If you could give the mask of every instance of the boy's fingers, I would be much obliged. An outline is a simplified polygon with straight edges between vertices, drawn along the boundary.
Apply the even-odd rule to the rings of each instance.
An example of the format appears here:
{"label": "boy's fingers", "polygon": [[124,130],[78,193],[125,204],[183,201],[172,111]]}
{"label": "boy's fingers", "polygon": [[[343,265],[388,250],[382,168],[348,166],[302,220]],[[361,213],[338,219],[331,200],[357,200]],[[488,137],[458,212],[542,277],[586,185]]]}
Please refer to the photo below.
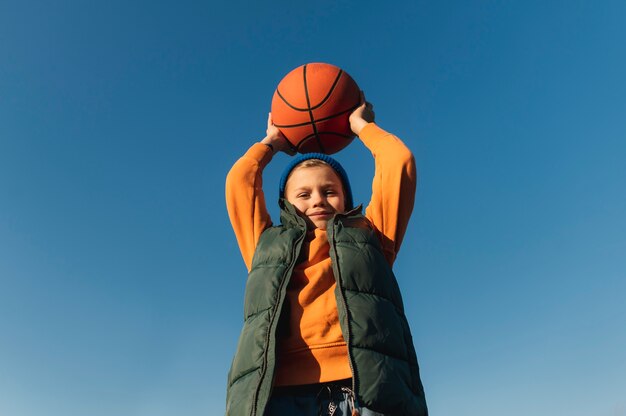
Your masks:
{"label": "boy's fingers", "polygon": [[284,151],[286,153],[291,156],[296,155],[297,151],[296,147],[282,134],[280,136],[283,140],[285,144]]}

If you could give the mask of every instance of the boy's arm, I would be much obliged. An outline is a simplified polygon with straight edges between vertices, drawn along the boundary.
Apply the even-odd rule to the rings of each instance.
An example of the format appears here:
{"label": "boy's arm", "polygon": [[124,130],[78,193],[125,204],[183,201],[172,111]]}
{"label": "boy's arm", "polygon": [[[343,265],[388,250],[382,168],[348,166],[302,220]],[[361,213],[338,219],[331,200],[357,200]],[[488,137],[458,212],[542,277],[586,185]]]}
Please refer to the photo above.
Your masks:
{"label": "boy's arm", "polygon": [[288,154],[293,154],[292,150],[277,128],[272,123],[270,114],[268,118],[267,136],[259,143],[253,144],[243,156],[233,165],[226,178],[226,202],[228,214],[244,261],[248,270],[250,270],[253,256],[261,233],[267,228],[271,226],[272,222],[266,207],[262,184],[262,171],[271,160],[275,151],[282,151]]}
{"label": "boy's arm", "polygon": [[233,166],[226,177],[226,203],[229,217],[244,261],[248,270],[250,269],[253,256],[260,234],[273,223],[266,208],[264,194],[262,188],[262,171],[272,158],[273,151],[266,145],[259,143],[255,143],[249,149]]}
{"label": "boy's arm", "polygon": [[356,117],[356,120],[351,120],[354,130],[367,148],[371,151],[375,161],[375,172],[372,187],[372,195],[371,200],[366,209],[365,214],[377,229],[382,242],[384,253],[389,264],[393,264],[402,242],[414,204],[417,177],[414,158],[411,152],[399,138],[385,131],[372,122],[374,117],[372,112],[370,117]]}

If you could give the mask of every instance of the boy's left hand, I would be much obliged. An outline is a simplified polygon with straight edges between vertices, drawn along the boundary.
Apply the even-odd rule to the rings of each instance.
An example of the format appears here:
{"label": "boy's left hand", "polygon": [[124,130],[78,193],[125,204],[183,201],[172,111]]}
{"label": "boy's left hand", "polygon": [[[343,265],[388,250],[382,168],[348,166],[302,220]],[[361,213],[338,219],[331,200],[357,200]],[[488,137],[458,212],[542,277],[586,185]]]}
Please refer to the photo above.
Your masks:
{"label": "boy's left hand", "polygon": [[349,118],[350,125],[352,132],[358,136],[365,125],[375,120],[375,114],[373,110],[373,105],[365,100],[363,92],[361,92],[361,100],[362,104],[353,111]]}

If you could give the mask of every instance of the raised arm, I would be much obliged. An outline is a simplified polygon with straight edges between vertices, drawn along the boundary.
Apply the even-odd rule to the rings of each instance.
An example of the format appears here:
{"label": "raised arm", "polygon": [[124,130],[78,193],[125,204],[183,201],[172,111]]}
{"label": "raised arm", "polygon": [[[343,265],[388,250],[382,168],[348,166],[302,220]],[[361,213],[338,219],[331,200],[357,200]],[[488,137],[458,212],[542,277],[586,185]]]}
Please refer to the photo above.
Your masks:
{"label": "raised arm", "polygon": [[413,155],[406,145],[397,137],[383,130],[374,123],[374,113],[369,103],[365,103],[352,114],[350,120],[353,131],[357,134],[366,147],[370,150],[375,160],[375,172],[372,187],[372,195],[371,200],[365,210],[365,214],[377,229],[382,243],[385,256],[389,264],[393,264],[402,242],[413,209],[417,178],[415,163]]}
{"label": "raised arm", "polygon": [[257,242],[262,232],[273,224],[267,210],[262,185],[262,171],[271,160],[275,152],[282,151],[292,155],[291,149],[276,127],[271,123],[271,114],[268,118],[267,136],[258,143],[253,144],[243,156],[233,165],[226,178],[226,203],[229,216],[244,262],[249,271]]}

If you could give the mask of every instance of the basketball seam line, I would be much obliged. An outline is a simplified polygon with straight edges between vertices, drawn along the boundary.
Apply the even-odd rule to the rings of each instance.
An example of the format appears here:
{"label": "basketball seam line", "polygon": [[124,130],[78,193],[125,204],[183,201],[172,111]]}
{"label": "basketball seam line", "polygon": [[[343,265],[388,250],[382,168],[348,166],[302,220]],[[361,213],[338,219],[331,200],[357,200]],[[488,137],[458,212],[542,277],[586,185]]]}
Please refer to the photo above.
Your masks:
{"label": "basketball seam line", "polygon": [[[358,103],[358,104],[345,110],[327,117],[318,119],[313,122],[319,122],[328,120],[354,110],[359,107],[360,103]],[[300,127],[305,126],[311,124],[311,122],[303,122],[305,123],[301,123],[289,125],[280,125],[276,124],[275,126],[279,128],[287,128]]]}
{"label": "basketball seam line", "polygon": [[[320,107],[329,99],[337,85],[344,71],[340,69],[327,95],[323,98],[321,102],[313,107],[309,109],[314,110]],[[304,112],[304,111],[308,111],[308,108],[300,108],[295,106],[288,102],[286,98],[282,95],[279,89],[277,87],[276,92],[277,94],[282,101],[293,110]]]}
{"label": "basketball seam line", "polygon": [[340,70],[331,87],[330,90],[324,99],[316,106],[311,109],[316,109],[318,108],[326,102],[332,94],[338,83],[343,73],[343,70]]}
{"label": "basketball seam line", "polygon": [[[322,106],[329,99],[337,85],[343,73],[343,70],[340,70],[327,94],[320,103],[310,108],[312,111]],[[280,99],[288,106],[292,109],[298,111],[302,112],[310,110],[307,108],[300,108],[295,106],[288,102],[286,98],[281,94],[280,90],[277,88],[276,92]]]}
{"label": "basketball seam line", "polygon": [[315,136],[319,148],[322,153],[325,153],[325,150],[318,135],[317,128],[311,107],[310,103],[310,99],[308,89],[306,73],[307,65],[305,64],[303,68],[303,74],[305,94],[309,115],[311,122],[311,126],[313,129],[313,133]]}
{"label": "basketball seam line", "polygon": [[[326,132],[327,131],[320,131],[322,132],[318,132],[318,134],[333,135],[341,137],[346,139],[350,139],[351,137],[350,135],[346,135],[335,132],[330,131]],[[314,134],[309,134],[309,135],[305,137],[298,143],[298,147],[299,147],[303,144],[302,143],[314,136]]]}

